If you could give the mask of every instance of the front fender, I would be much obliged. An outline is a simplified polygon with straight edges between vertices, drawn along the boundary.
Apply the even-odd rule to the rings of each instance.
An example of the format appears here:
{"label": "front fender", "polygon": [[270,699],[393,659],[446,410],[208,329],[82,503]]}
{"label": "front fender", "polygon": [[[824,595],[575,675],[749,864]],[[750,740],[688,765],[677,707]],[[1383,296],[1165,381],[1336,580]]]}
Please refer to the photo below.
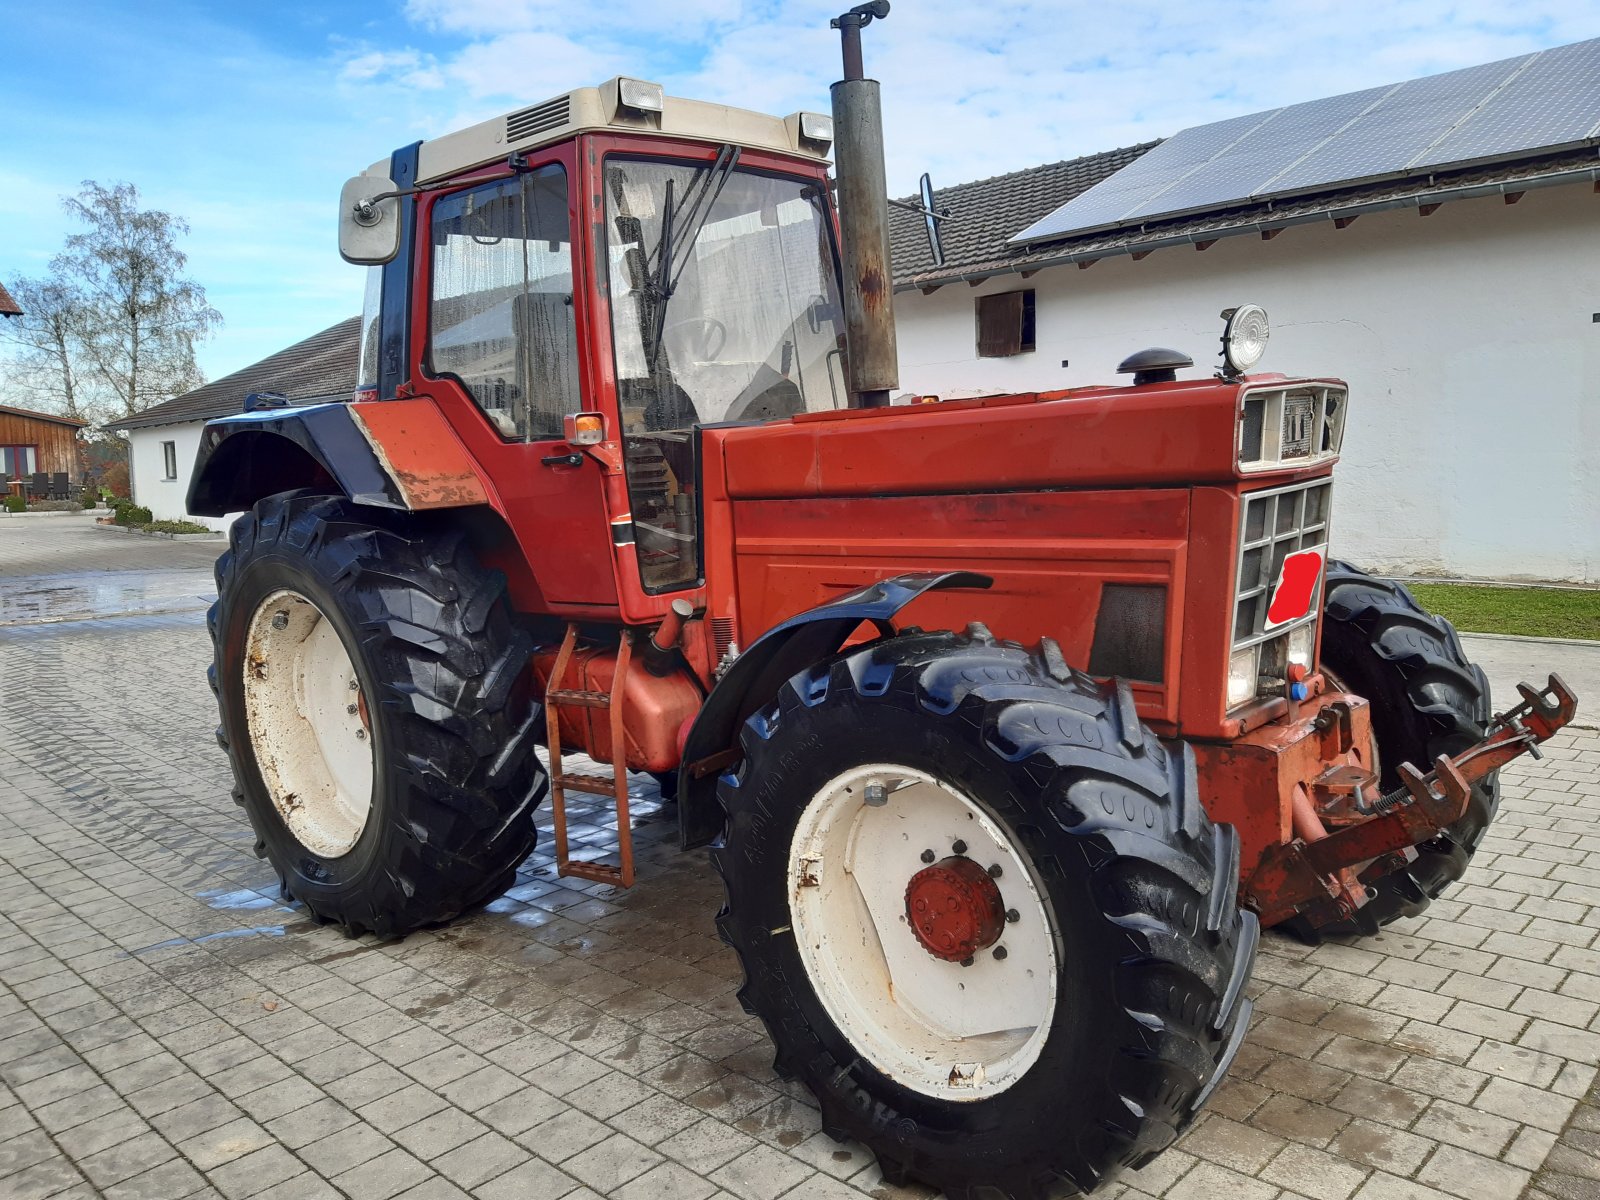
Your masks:
{"label": "front fender", "polygon": [[736,751],[739,730],[750,715],[771,699],[785,681],[806,667],[836,653],[859,625],[871,621],[886,635],[895,632],[890,622],[901,609],[926,592],[956,588],[989,588],[993,582],[990,577],[969,571],[911,573],[876,582],[788,619],[761,636],[733,662],[704,703],[686,739],[679,772],[679,816],[681,844],[685,850],[707,844],[720,833],[724,819],[715,794],[716,777],[727,764],[725,752]]}

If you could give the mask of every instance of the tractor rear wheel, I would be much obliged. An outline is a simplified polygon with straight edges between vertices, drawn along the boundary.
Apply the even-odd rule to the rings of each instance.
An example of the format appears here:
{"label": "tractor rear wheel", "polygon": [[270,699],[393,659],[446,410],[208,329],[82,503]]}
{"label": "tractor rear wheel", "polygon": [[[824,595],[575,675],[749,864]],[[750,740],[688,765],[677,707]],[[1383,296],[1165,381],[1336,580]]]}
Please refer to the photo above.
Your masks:
{"label": "tractor rear wheel", "polygon": [[[1386,792],[1399,786],[1398,765],[1408,761],[1426,772],[1439,754],[1458,754],[1482,738],[1491,715],[1490,689],[1482,670],[1468,660],[1453,626],[1443,618],[1426,612],[1403,585],[1368,574],[1337,560],[1328,566],[1321,661],[1338,686],[1368,699],[1381,785]],[[1499,795],[1498,775],[1491,774],[1473,785],[1468,807],[1462,819],[1416,849],[1417,857],[1409,865],[1367,882],[1376,894],[1348,920],[1314,929],[1299,917],[1287,927],[1302,937],[1371,935],[1398,918],[1416,916],[1462,875],[1497,812]]]}
{"label": "tractor rear wheel", "polygon": [[976,636],[912,633],[851,650],[791,678],[741,731],[742,763],[718,780],[726,837],[713,856],[728,895],[718,926],[745,967],[740,1000],[767,1025],[780,1074],[800,1077],[819,1099],[825,1131],[869,1145],[889,1180],[918,1179],[963,1200],[1038,1200],[1090,1190],[1120,1165],[1140,1166],[1173,1141],[1220,1081],[1247,1028],[1251,1004],[1243,995],[1257,940],[1256,917],[1237,908],[1238,841],[1232,827],[1210,823],[1196,792],[1192,752],[1157,741],[1107,687],[975,630]]}
{"label": "tractor rear wheel", "polygon": [[215,648],[209,675],[220,709],[219,743],[228,751],[236,796],[257,834],[256,851],[273,862],[286,893],[303,902],[315,919],[387,938],[444,921],[504,890],[535,842],[532,814],[548,782],[531,746],[540,721],[525,684],[530,638],[513,624],[502,574],[479,567],[460,534],[405,514],[378,514],[339,497],[293,492],[267,497],[236,522],[216,567],[218,598],[207,617]]}

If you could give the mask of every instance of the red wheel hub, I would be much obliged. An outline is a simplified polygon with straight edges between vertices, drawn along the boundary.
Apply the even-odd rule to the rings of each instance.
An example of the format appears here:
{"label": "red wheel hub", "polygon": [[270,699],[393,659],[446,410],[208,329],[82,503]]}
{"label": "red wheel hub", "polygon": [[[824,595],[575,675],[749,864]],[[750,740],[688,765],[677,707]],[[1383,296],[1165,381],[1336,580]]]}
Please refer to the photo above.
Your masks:
{"label": "red wheel hub", "polygon": [[1000,891],[986,870],[971,859],[952,855],[917,872],[909,882],[905,897],[907,918],[918,941],[933,957],[957,963],[996,943],[1005,925],[1005,912]]}

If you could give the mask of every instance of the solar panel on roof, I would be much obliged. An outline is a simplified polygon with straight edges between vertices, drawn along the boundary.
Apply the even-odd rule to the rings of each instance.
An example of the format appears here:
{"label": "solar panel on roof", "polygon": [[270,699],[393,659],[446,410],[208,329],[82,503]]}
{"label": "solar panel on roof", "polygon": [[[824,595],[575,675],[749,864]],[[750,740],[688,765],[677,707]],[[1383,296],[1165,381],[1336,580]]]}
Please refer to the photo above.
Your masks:
{"label": "solar panel on roof", "polygon": [[1526,61],[1512,60],[1409,81],[1392,89],[1341,134],[1273,181],[1271,193],[1290,192],[1383,175],[1404,169],[1469,116],[1476,107]]}
{"label": "solar panel on roof", "polygon": [[1031,242],[1373,180],[1600,139],[1600,38],[1530,55],[1186,129],[1009,239],[1011,243]]}
{"label": "solar panel on roof", "polygon": [[1544,51],[1481,105],[1471,116],[1419,160],[1418,166],[1502,156],[1526,146],[1560,146],[1600,137],[1600,39]]}

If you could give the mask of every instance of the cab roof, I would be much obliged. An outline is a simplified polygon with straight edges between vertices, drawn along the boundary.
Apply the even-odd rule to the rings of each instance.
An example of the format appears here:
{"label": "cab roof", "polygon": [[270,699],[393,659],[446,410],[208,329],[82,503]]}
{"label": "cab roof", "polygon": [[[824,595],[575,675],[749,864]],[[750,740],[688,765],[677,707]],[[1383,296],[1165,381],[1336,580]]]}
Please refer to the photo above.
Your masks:
{"label": "cab roof", "polygon": [[[618,76],[596,87],[575,89],[542,102],[420,143],[416,183],[432,182],[522,152],[563,141],[581,132],[610,131],[680,138],[773,151],[822,162],[827,160],[830,141],[808,135],[829,124],[815,114],[795,114],[782,118],[718,104],[666,96],[658,85]],[[390,165],[386,159],[370,168],[368,174],[387,175]]]}

